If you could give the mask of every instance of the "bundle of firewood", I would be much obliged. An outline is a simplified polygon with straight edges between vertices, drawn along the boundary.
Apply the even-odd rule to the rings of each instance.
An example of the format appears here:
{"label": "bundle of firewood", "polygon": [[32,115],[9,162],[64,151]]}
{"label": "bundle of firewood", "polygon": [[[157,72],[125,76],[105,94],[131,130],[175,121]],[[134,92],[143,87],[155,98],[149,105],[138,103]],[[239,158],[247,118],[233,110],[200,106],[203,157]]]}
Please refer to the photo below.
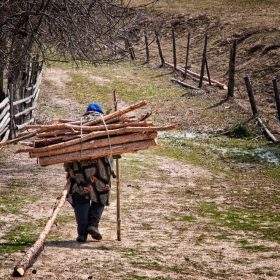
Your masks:
{"label": "bundle of firewood", "polygon": [[26,126],[27,132],[20,136],[26,139],[29,135],[36,138],[32,141],[19,143],[29,147],[15,151],[18,153],[28,152],[31,158],[38,158],[39,165],[44,166],[60,163],[77,161],[98,158],[106,156],[123,154],[137,151],[147,149],[152,146],[157,146],[156,139],[158,131],[164,131],[176,129],[177,124],[165,126],[156,126],[151,122],[145,121],[152,113],[149,112],[138,117],[125,115],[128,113],[147,104],[145,100],[124,109],[105,115],[94,118],[89,118],[85,117],[78,121],[66,120],[60,119],[49,125],[30,125]]}

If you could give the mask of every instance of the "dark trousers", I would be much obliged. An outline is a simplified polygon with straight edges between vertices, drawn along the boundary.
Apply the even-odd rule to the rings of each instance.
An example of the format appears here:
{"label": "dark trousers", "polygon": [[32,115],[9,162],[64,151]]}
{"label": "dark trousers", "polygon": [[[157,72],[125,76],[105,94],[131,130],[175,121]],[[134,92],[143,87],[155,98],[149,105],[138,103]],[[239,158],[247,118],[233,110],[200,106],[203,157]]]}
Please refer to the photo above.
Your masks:
{"label": "dark trousers", "polygon": [[79,235],[87,235],[87,228],[90,223],[94,223],[98,224],[100,222],[102,214],[104,209],[104,205],[95,202],[91,202],[78,194],[76,194],[76,193],[72,195],[74,212],[77,224],[77,231]]}

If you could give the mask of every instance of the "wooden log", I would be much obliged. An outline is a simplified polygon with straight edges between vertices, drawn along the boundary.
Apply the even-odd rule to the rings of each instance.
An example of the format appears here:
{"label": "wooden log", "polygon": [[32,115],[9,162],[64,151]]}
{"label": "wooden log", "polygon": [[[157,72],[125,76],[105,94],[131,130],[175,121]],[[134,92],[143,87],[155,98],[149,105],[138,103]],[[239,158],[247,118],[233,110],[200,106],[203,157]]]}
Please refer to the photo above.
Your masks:
{"label": "wooden log", "polygon": [[68,126],[79,131],[82,131],[83,133],[88,132],[96,131],[109,130],[118,129],[124,127],[130,126],[141,127],[154,126],[152,122],[147,122],[141,121],[143,122],[136,121],[132,121],[134,122],[121,123],[104,125],[92,126],[84,126],[86,125],[80,126],[66,125],[68,128]]}
{"label": "wooden log", "polygon": [[108,115],[103,116],[100,118],[96,120],[90,121],[90,122],[85,124],[86,126],[96,124],[103,121],[106,121],[115,117],[118,117],[144,106],[147,104],[147,101],[144,100],[142,101],[124,109],[119,110]]}
{"label": "wooden log", "polygon": [[10,144],[14,144],[22,140],[24,140],[32,137],[36,135],[36,132],[31,132],[31,133],[24,136],[20,137],[10,140],[6,141],[7,142],[0,143],[0,147],[5,146]]}
{"label": "wooden log", "polygon": [[68,180],[61,195],[60,199],[57,205],[54,210],[52,215],[45,226],[39,237],[32,247],[26,252],[22,259],[14,268],[14,272],[16,276],[24,276],[25,273],[34,257],[35,257],[41,247],[43,246],[45,239],[49,233],[56,219],[58,214],[65,202],[67,194],[69,190],[70,186],[70,180]]}
{"label": "wooden log", "polygon": [[229,71],[228,91],[227,96],[228,98],[233,97],[234,97],[234,93],[235,77],[235,68],[236,52],[237,42],[238,41],[234,40],[233,45],[230,51]]}
{"label": "wooden log", "polygon": [[188,59],[189,55],[190,43],[190,33],[188,33],[187,42],[186,53],[185,66],[185,70],[183,76],[185,79],[187,75],[186,75],[188,67]]}
{"label": "wooden log", "polygon": [[[117,111],[108,115],[100,117],[98,117],[95,119],[84,124],[83,123],[83,127],[85,126],[89,126],[97,124],[101,122],[102,122],[102,117],[105,122],[107,122],[106,121],[116,117],[119,117],[127,113],[143,106],[147,104],[147,102],[146,101],[142,101],[138,103],[124,109],[120,110]],[[68,129],[66,128],[73,127],[73,128],[76,126],[68,123],[57,123],[59,124],[43,125],[28,125],[27,124],[26,129],[35,129],[42,132],[46,132],[50,131]],[[80,129],[79,122],[77,122],[78,126],[77,124],[78,129]]]}
{"label": "wooden log", "polygon": [[82,133],[79,131],[74,131],[74,132],[70,129],[66,129],[68,130],[58,130],[47,132],[37,133],[36,136],[38,138],[47,138],[56,137],[64,135],[74,135],[72,134],[76,135]]}
{"label": "wooden log", "polygon": [[173,54],[173,63],[174,73],[176,70],[177,64],[176,49],[176,44],[175,35],[175,31],[173,27],[172,29],[172,38]]}
{"label": "wooden log", "polygon": [[63,137],[55,137],[51,138],[39,140],[37,140],[34,142],[34,146],[37,148],[38,147],[43,147],[56,144],[59,143],[61,143],[63,141]]}
{"label": "wooden log", "polygon": [[279,90],[277,82],[277,79],[273,79],[273,85],[275,97],[275,99],[277,110],[278,115],[280,118],[280,101]]}
{"label": "wooden log", "polygon": [[68,162],[78,161],[104,157],[112,155],[116,155],[133,152],[146,149],[153,146],[158,145],[154,139],[150,140],[139,141],[122,145],[114,145],[110,147],[105,147],[77,152],[70,153],[66,155],[65,154],[48,157],[41,157],[38,161],[40,166],[44,166],[61,163]]}
{"label": "wooden log", "polygon": [[257,119],[259,124],[264,130],[268,138],[274,142],[274,143],[278,143],[278,141],[268,129],[259,117]]}
{"label": "wooden log", "polygon": [[49,146],[57,144],[64,142],[70,141],[74,139],[80,139],[80,134],[75,134],[77,135],[71,134],[73,135],[68,135],[57,137],[50,138],[37,140],[34,141],[32,146],[36,148],[46,147]]}
{"label": "wooden log", "polygon": [[175,82],[187,88],[196,89],[194,90],[198,90],[200,89],[196,87],[188,84],[176,79],[172,78],[171,77],[171,81]]}
{"label": "wooden log", "polygon": [[[215,80],[211,79],[211,84],[214,86],[216,86],[222,89],[227,89],[227,87],[226,85],[219,82]],[[192,71],[188,70],[186,72],[187,76],[188,75],[194,79],[199,81],[200,75]],[[177,66],[176,70],[182,73],[183,74],[185,74],[185,69],[183,67]],[[173,65],[167,62],[165,62],[165,66],[166,65],[173,68]],[[204,81],[209,82],[208,78],[205,75],[203,78]]]}
{"label": "wooden log", "polygon": [[77,122],[75,120],[65,119],[53,119],[53,122],[60,123],[66,123]]}
{"label": "wooden log", "polygon": [[107,137],[108,135],[112,136],[114,135],[118,135],[141,132],[163,131],[166,131],[175,129],[179,126],[176,124],[172,124],[170,125],[159,127],[126,127],[114,130],[106,131],[102,131],[92,132],[83,136],[82,138],[76,139],[69,141],[45,147],[39,148],[30,148],[16,151],[16,153],[27,152],[32,152],[36,150],[37,151],[43,151],[59,149],[76,144],[80,144],[81,143],[95,138],[102,137]]}
{"label": "wooden log", "polygon": [[205,80],[204,75],[205,67],[206,59],[207,45],[208,37],[209,36],[205,35],[205,40],[203,53],[202,58],[201,72],[200,75],[199,86],[197,87],[201,88],[203,83],[204,78]]}
{"label": "wooden log", "polygon": [[251,108],[254,116],[255,116],[259,113],[258,112],[254,96],[252,87],[251,82],[249,77],[248,76],[244,78],[248,94],[250,103],[251,104]]}
{"label": "wooden log", "polygon": [[118,136],[107,138],[84,142],[83,143],[74,145],[60,149],[53,150],[42,152],[37,152],[36,150],[32,152],[29,154],[31,158],[49,156],[57,155],[61,154],[65,154],[73,152],[86,150],[91,149],[104,147],[112,145],[122,144],[139,141],[141,140],[154,139],[157,137],[157,132],[152,132],[148,133],[136,133]]}
{"label": "wooden log", "polygon": [[164,59],[162,50],[161,45],[159,38],[158,32],[155,30],[156,41],[158,48],[159,55],[161,60],[161,63],[160,67],[163,67],[165,63],[165,60]]}

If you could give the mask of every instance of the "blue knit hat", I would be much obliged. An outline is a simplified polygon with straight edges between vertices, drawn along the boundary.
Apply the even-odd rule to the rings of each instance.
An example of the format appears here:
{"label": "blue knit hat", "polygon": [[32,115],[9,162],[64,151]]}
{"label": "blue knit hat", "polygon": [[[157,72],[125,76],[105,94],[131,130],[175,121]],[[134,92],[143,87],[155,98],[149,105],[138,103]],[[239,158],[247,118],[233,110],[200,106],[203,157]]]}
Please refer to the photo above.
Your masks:
{"label": "blue knit hat", "polygon": [[95,111],[100,112],[98,113],[104,114],[104,113],[101,106],[97,103],[92,103],[88,105],[86,112]]}

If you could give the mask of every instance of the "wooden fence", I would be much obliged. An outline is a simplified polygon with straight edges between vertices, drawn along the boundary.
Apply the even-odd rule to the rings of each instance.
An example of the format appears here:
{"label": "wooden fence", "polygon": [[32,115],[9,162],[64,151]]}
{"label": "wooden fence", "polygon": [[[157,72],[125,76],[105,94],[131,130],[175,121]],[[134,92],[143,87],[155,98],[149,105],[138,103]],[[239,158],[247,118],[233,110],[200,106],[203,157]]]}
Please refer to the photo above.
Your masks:
{"label": "wooden fence", "polygon": [[[177,65],[175,32],[172,28],[173,63],[165,61],[160,42],[158,33],[155,29],[155,37],[152,42],[156,41],[157,46],[161,62],[161,67],[164,66],[170,67],[181,74],[183,79],[179,80],[171,77],[171,81],[179,84],[184,87],[196,90],[198,90],[202,87],[203,83],[218,87],[227,91],[227,98],[231,98],[234,97],[235,80],[235,65],[237,41],[233,40],[233,45],[230,51],[230,56],[228,74],[228,84],[225,84],[211,78],[207,59],[207,45],[208,37],[206,34],[205,37],[204,46],[200,73],[196,73],[190,70],[188,63],[190,44],[190,32],[188,35],[187,41],[185,65],[181,66]],[[26,125],[34,122],[33,113],[39,92],[39,87],[41,80],[42,70],[37,78],[37,69],[38,62],[32,58],[32,64],[37,63],[29,69],[35,69],[33,73],[30,74],[30,81],[36,80],[35,84],[26,88],[22,87],[20,91],[21,99],[17,101],[12,101],[13,93],[13,86],[9,84],[7,96],[0,104],[0,143],[8,139],[17,138],[16,132],[23,129]],[[246,86],[254,117],[257,115],[257,109],[253,97],[253,93],[250,87],[250,80],[245,78]],[[141,52],[141,49],[135,51],[132,43],[127,38],[125,44],[131,60],[135,60],[136,56],[135,53]],[[152,44],[148,42],[146,23],[144,32],[145,40],[146,62],[150,62],[150,55],[149,46]],[[276,79],[273,83],[275,93],[275,97],[277,105],[277,113],[280,117],[280,98]],[[186,77],[193,81],[198,82],[198,86],[190,85],[185,82]],[[206,69],[206,75],[204,75]]]}
{"label": "wooden fence", "polygon": [[12,84],[8,84],[7,96],[0,104],[0,144],[8,140],[8,139],[12,139],[17,137],[18,132],[24,130],[25,126],[28,124],[34,123],[34,118],[33,114],[40,91],[39,86],[41,82],[42,76],[42,70],[36,79],[35,84],[31,84],[31,86],[27,87],[22,86],[20,89],[20,99],[15,101],[13,99],[14,95],[14,88]]}

